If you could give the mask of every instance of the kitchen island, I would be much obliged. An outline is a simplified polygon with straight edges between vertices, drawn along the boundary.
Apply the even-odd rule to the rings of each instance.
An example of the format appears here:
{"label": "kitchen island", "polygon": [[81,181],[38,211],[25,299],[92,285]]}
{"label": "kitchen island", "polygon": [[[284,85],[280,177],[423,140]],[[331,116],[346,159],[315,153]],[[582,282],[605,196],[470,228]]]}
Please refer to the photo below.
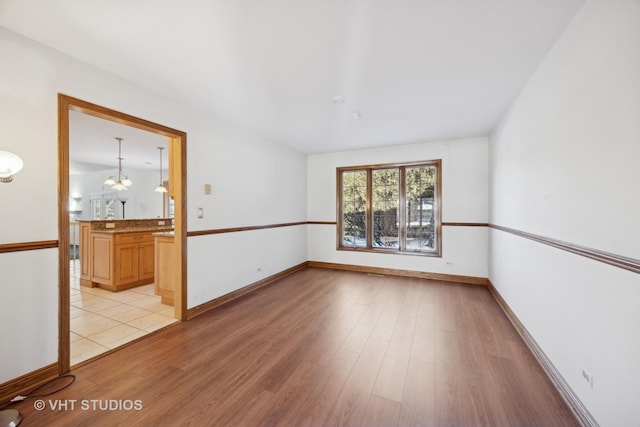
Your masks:
{"label": "kitchen island", "polygon": [[80,285],[90,287],[98,287],[112,291],[119,291],[154,282],[154,270],[155,246],[153,233],[172,231],[172,220],[168,218],[160,219],[103,220],[79,221],[80,237]]}
{"label": "kitchen island", "polygon": [[173,260],[175,256],[174,235],[174,231],[169,232],[158,232],[153,234],[155,246],[155,294],[160,296],[162,304],[174,305],[174,291],[179,280],[174,264]]}

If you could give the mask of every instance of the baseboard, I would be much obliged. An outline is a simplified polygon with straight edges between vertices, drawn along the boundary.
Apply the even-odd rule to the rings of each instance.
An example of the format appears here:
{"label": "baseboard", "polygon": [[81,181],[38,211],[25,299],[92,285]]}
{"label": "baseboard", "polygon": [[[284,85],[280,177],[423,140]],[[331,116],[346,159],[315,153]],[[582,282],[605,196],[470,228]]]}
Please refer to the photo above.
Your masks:
{"label": "baseboard", "polygon": [[277,273],[261,280],[229,293],[187,310],[187,320],[191,319],[223,304],[247,294],[287,276],[303,269],[307,267],[307,262],[304,262],[297,265]]}
{"label": "baseboard", "polygon": [[307,267],[314,267],[367,273],[419,278],[462,283],[480,285],[487,285],[487,279],[480,277],[452,275],[417,271],[353,265],[347,264],[329,263],[313,261],[306,261],[261,280],[192,308],[187,310],[187,319],[191,319],[223,304],[247,294]]}
{"label": "baseboard", "polygon": [[586,427],[599,427],[599,425],[557,369],[543,351],[502,297],[489,279],[487,285],[490,292],[537,360],[555,387],[581,424]]}
{"label": "baseboard", "polygon": [[[367,273],[420,278],[435,280],[482,285],[487,285],[487,278],[452,275],[405,270],[332,263],[312,261],[306,261],[237,290],[187,310],[187,319],[191,319],[223,304],[247,294],[303,269],[310,267],[315,267]],[[10,399],[30,388],[34,388],[48,380],[55,378],[58,374],[58,363],[49,365],[0,385],[0,401]]]}
{"label": "baseboard", "polygon": [[418,271],[365,266],[357,265],[312,261],[308,261],[308,267],[314,267],[361,272],[365,273],[386,275],[418,278],[461,283],[479,285],[487,285],[487,278],[470,276],[453,275]]}
{"label": "baseboard", "polygon": [[12,399],[17,395],[24,394],[52,379],[58,377],[58,363],[52,363],[41,368],[18,377],[0,385],[0,402],[3,402]]}

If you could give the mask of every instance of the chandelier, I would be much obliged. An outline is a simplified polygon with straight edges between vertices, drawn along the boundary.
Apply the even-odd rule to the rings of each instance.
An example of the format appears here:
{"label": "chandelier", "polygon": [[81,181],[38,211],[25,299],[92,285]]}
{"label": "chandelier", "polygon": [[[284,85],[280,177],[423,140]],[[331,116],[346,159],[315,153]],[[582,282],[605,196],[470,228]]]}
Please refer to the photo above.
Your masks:
{"label": "chandelier", "polygon": [[116,181],[114,176],[110,176],[103,184],[111,186],[111,189],[118,191],[127,190],[133,183],[127,176],[123,175],[122,170],[122,164],[121,143],[123,138],[118,137],[114,138],[118,141],[119,148],[118,159],[118,180]]}

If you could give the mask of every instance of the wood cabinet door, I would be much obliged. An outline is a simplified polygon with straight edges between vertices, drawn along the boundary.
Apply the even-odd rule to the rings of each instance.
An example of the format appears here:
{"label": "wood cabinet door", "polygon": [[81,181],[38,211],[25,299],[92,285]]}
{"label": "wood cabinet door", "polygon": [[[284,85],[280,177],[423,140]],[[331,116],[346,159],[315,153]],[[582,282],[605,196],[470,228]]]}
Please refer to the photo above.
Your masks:
{"label": "wood cabinet door", "polygon": [[139,258],[139,275],[138,280],[149,279],[154,279],[154,241],[152,240],[147,242],[143,242],[139,244],[139,250],[138,254]]}
{"label": "wood cabinet door", "polygon": [[116,286],[134,282],[139,279],[139,244],[135,243],[130,243],[128,244],[120,244],[115,246],[115,271],[116,277],[115,284]]}
{"label": "wood cabinet door", "polygon": [[91,280],[91,272],[90,268],[91,264],[90,253],[91,255],[90,247],[91,243],[90,238],[90,223],[80,223],[79,228],[79,254],[80,270],[81,279],[89,281]]}
{"label": "wood cabinet door", "polygon": [[170,238],[158,237],[155,243],[155,293],[162,297],[162,303],[173,304],[175,283],[174,270],[172,263],[174,254],[173,247],[173,237]]}
{"label": "wood cabinet door", "polygon": [[100,234],[91,234],[91,262],[92,264],[91,279],[94,282],[107,285],[112,285],[114,278],[112,273],[113,269],[113,259],[112,254],[113,244],[113,240],[111,236]]}

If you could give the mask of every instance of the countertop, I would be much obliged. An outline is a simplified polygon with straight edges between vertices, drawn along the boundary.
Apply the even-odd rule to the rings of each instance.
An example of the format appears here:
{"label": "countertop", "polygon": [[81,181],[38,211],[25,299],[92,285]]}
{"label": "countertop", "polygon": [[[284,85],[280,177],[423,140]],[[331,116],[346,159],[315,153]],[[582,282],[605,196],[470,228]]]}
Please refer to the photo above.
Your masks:
{"label": "countertop", "polygon": [[150,232],[165,233],[169,232],[173,235],[173,227],[167,226],[157,226],[155,227],[139,227],[119,229],[92,230],[91,229],[91,233],[114,234],[139,233],[140,232]]}
{"label": "countertop", "polygon": [[174,231],[164,231],[153,233],[153,236],[156,237],[169,237],[173,238],[174,236]]}

